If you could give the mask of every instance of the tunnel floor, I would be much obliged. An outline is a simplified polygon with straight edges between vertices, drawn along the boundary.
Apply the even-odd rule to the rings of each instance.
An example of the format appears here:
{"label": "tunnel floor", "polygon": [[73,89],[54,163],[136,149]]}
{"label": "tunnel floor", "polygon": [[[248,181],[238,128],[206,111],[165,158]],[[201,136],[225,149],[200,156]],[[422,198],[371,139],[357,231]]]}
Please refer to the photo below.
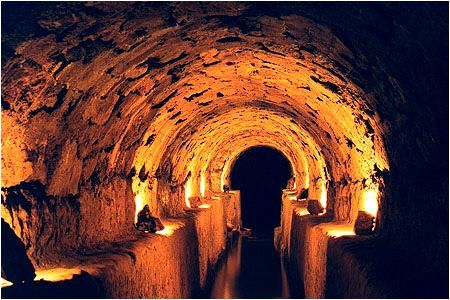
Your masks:
{"label": "tunnel floor", "polygon": [[248,237],[237,235],[232,238],[230,247],[226,257],[219,266],[216,275],[208,292],[209,298],[218,299],[253,299],[286,298],[304,298],[303,290],[296,284],[292,277],[287,274],[286,267],[279,255],[275,250],[273,244],[273,235],[269,234],[258,234],[258,236],[252,236]]}

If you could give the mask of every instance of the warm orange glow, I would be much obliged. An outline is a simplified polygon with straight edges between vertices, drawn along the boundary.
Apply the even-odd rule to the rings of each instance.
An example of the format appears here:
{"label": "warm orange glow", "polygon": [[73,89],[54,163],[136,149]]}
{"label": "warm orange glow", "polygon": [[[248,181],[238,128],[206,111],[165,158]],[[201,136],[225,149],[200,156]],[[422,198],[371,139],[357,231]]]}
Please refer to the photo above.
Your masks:
{"label": "warm orange glow", "polygon": [[200,178],[200,193],[203,198],[205,196],[206,188],[206,182],[205,175],[202,171]]}
{"label": "warm orange glow", "polygon": [[[377,238],[378,231],[391,240],[397,241],[396,233],[406,232],[394,218],[400,211],[384,209],[384,177],[398,175],[388,173],[388,158],[395,161],[404,150],[395,140],[401,128],[410,121],[409,111],[415,112],[422,91],[409,93],[402,82],[413,68],[388,76],[383,57],[372,67],[370,58],[385,52],[383,47],[371,52],[349,28],[349,39],[341,40],[332,33],[338,28],[346,34],[347,22],[326,25],[313,19],[317,11],[303,6],[280,18],[263,12],[255,5],[243,3],[207,6],[170,4],[134,12],[140,8],[101,5],[90,8],[104,12],[101,21],[80,11],[41,24],[50,31],[71,30],[62,43],[51,36],[29,37],[5,63],[4,98],[3,129],[1,178],[5,192],[3,213],[17,236],[25,240],[32,259],[42,264],[56,259],[45,246],[46,242],[64,257],[67,249],[90,246],[99,257],[84,257],[83,268],[92,262],[100,266],[97,277],[104,281],[112,296],[173,297],[190,295],[191,290],[203,288],[226,240],[227,228],[234,231],[242,224],[241,216],[246,213],[239,191],[224,191],[236,186],[230,175],[234,162],[243,151],[255,146],[270,146],[282,153],[290,163],[294,193],[283,195],[282,210],[275,243],[281,255],[296,262],[306,290],[329,289],[334,275],[327,271],[327,238],[359,234],[359,227],[331,224],[315,231],[322,240],[309,232],[321,222],[352,222],[361,209],[375,217],[378,213],[393,224],[386,234],[379,227],[372,237]],[[425,117],[411,123],[427,125],[403,136],[414,151],[414,134],[418,133],[417,149],[424,152],[440,145],[434,122],[427,122],[439,101],[430,101]],[[149,205],[152,216],[182,218],[186,223],[163,220],[165,228],[154,233],[145,234],[133,228],[131,213],[133,199],[135,203],[134,223],[145,204]],[[41,270],[46,278],[70,277],[70,269]],[[173,11],[177,23],[182,21],[183,26],[169,26],[160,15],[163,9]],[[328,211],[311,216],[306,207],[310,199]],[[348,276],[356,284],[364,285],[371,269],[359,268],[363,276]],[[368,281],[369,289],[362,286],[361,293],[384,295]],[[162,266],[153,268],[153,257],[144,263],[138,256],[150,253]],[[407,180],[391,183],[394,193],[407,185]],[[132,285],[135,280],[148,281],[135,289]],[[219,201],[208,201],[214,192],[220,195]],[[136,253],[135,265],[125,251]],[[237,298],[224,287],[225,298]],[[106,277],[111,275],[122,280],[117,284]],[[319,19],[333,23],[330,17],[318,15]],[[398,245],[407,245],[410,239],[400,239]],[[420,152],[418,157],[426,162],[428,155]],[[409,155],[397,162],[406,165]],[[373,73],[351,71],[356,67]],[[69,205],[74,194],[77,206]],[[330,206],[326,205],[329,186]],[[25,206],[17,202],[26,197]],[[353,257],[343,257],[344,264]],[[128,269],[135,273],[128,279]]]}
{"label": "warm orange glow", "polygon": [[169,236],[173,235],[174,231],[174,230],[171,226],[167,225],[164,229],[156,232],[156,234],[164,235],[165,236]]}
{"label": "warm orange glow", "polygon": [[297,196],[298,192],[299,191],[293,190],[284,189],[283,191],[283,195],[287,197],[288,200],[297,200]]}
{"label": "warm orange glow", "polygon": [[349,229],[350,230],[338,229],[329,229],[331,230],[327,231],[327,234],[334,237],[346,236],[351,235],[355,235],[354,231]]}
{"label": "warm orange glow", "polygon": [[322,207],[326,209],[327,205],[327,196],[326,181],[324,180],[322,180],[321,193],[320,202],[322,206]]}
{"label": "warm orange glow", "polygon": [[183,223],[178,221],[174,221],[162,220],[163,224],[165,227],[164,229],[156,232],[156,234],[167,236],[172,236],[177,229],[184,227],[184,225]]}
{"label": "warm orange glow", "polygon": [[74,275],[80,275],[81,273],[81,269],[77,268],[55,268],[53,269],[41,270],[37,270],[36,272],[36,276],[34,280],[37,281],[42,280],[54,282],[72,279]]}
{"label": "warm orange glow", "polygon": [[220,181],[220,190],[223,192],[225,192],[223,188],[226,183],[225,176],[226,178],[227,170],[227,165],[226,165],[223,170],[221,174]]}
{"label": "warm orange glow", "polygon": [[13,284],[13,283],[3,278],[1,278],[1,288],[8,287],[8,286],[12,286]]}
{"label": "warm orange glow", "polygon": [[309,215],[309,213],[306,207],[299,207],[301,208],[296,208],[295,210],[295,214],[299,216],[302,216]]}
{"label": "warm orange glow", "polygon": [[226,258],[226,267],[220,269],[216,276],[214,285],[211,294],[211,298],[220,299],[237,299],[241,298],[238,292],[237,283],[239,272],[240,268],[241,270],[242,242],[242,238],[240,235],[237,240],[237,244],[232,246],[229,253]]}
{"label": "warm orange glow", "polygon": [[137,223],[138,213],[142,210],[145,205],[144,197],[143,197],[139,194],[138,193],[135,197],[135,206],[136,206],[134,222]]}
{"label": "warm orange glow", "polygon": [[363,193],[363,198],[362,209],[373,216],[376,217],[378,210],[378,203],[377,199],[378,191],[375,189],[368,189],[370,190],[365,190]]}
{"label": "warm orange glow", "polygon": [[189,178],[186,183],[185,186],[185,202],[187,207],[189,208],[191,207],[189,199],[192,195],[192,189],[191,184],[192,186],[192,180]]}
{"label": "warm orange glow", "polygon": [[339,237],[344,236],[355,235],[353,227],[351,224],[341,224],[325,223],[318,226],[325,231],[327,235],[334,237]]}
{"label": "warm orange glow", "polygon": [[291,195],[296,195],[297,193],[297,191],[288,189],[284,189],[283,192],[284,194]]}
{"label": "warm orange glow", "polygon": [[294,178],[293,187],[292,189],[295,190],[297,186],[297,183],[295,179],[296,177],[294,173],[293,178]]}
{"label": "warm orange glow", "polygon": [[309,188],[310,183],[308,162],[306,158],[303,155],[303,166],[305,173],[305,177],[304,188],[307,189]]}

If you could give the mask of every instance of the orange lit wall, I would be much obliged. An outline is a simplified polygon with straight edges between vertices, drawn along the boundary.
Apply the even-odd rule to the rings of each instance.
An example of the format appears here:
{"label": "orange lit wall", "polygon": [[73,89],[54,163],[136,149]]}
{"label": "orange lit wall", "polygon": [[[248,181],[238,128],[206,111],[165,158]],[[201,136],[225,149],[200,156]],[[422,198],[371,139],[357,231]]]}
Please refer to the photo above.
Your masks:
{"label": "orange lit wall", "polygon": [[[38,212],[38,199],[30,199],[32,209],[28,211],[2,202],[2,215],[29,246],[33,256],[40,256],[39,249],[44,243],[56,252],[81,245],[89,247],[112,240],[125,240],[134,232],[133,223],[139,210],[147,203],[153,213],[161,217],[174,217],[183,215],[191,196],[209,197],[229,183],[229,176],[233,163],[242,152],[253,146],[264,145],[278,149],[289,159],[294,173],[296,192],[309,187],[309,198],[319,200],[335,220],[351,224],[360,208],[375,214],[385,196],[376,188],[384,185],[383,175],[390,170],[385,144],[387,130],[377,111],[382,97],[366,91],[360,74],[349,74],[362,59],[341,41],[330,29],[300,15],[287,15],[280,19],[270,16],[258,18],[257,34],[243,33],[238,26],[223,26],[218,15],[236,16],[246,9],[246,3],[208,4],[209,10],[202,10],[194,3],[178,7],[173,17],[185,26],[167,26],[157,7],[145,7],[145,16],[125,19],[126,11],[137,9],[116,4],[117,14],[110,14],[110,7],[100,3],[90,5],[105,13],[95,34],[85,35],[80,32],[89,28],[94,20],[91,16],[80,13],[76,19],[62,15],[58,24],[77,27],[60,41],[50,34],[29,39],[16,48],[17,55],[8,60],[3,69],[2,92],[10,108],[2,111],[2,184],[9,192],[39,189],[45,196],[45,215]],[[43,223],[60,223],[61,234],[46,233]],[[64,213],[52,213],[53,200]],[[58,23],[42,22],[42,26],[52,28]],[[17,216],[30,221],[20,226]],[[77,238],[67,237],[62,232],[69,232]],[[209,16],[209,22],[196,22]],[[372,189],[378,196],[365,192]],[[141,34],[132,34],[139,28]],[[63,55],[56,60],[55,53]]]}
{"label": "orange lit wall", "polygon": [[[241,2],[93,3],[58,3],[40,14],[27,15],[27,26],[13,26],[13,35],[2,35],[2,50],[1,174],[2,194],[1,215],[23,242],[33,264],[40,269],[60,268],[61,258],[76,257],[81,249],[97,249],[141,240],[133,225],[138,211],[147,203],[152,213],[163,220],[185,218],[195,211],[206,212],[200,227],[205,242],[209,231],[223,230],[228,216],[211,204],[229,182],[232,165],[244,151],[254,146],[270,146],[282,152],[290,162],[295,178],[295,190],[284,194],[283,207],[279,243],[283,253],[303,253],[298,265],[316,270],[320,276],[307,275],[313,296],[324,296],[328,249],[338,262],[347,260],[347,270],[364,265],[360,258],[388,257],[397,262],[385,244],[409,254],[411,260],[422,263],[413,274],[448,274],[448,237],[448,197],[448,87],[447,40],[448,16],[429,4],[403,6],[399,4],[328,4],[288,3],[278,5]],[[370,238],[350,234],[359,209],[377,217],[375,233]],[[303,188],[309,188],[309,200],[319,200],[326,209],[325,215],[309,216],[304,203],[289,203]],[[166,242],[174,237],[186,240],[174,222],[157,235],[162,253]],[[203,278],[209,255],[217,257],[222,248],[217,244],[214,251],[206,249],[201,259]],[[201,196],[202,208],[189,209],[191,196]],[[356,298],[383,296],[368,293],[350,295]],[[334,270],[338,278],[346,278],[337,263]],[[362,249],[359,257],[348,256],[352,249]],[[190,245],[190,257],[195,257],[196,245]],[[366,265],[384,266],[374,260]],[[194,235],[194,229],[179,229]],[[355,279],[354,287],[362,282]]]}

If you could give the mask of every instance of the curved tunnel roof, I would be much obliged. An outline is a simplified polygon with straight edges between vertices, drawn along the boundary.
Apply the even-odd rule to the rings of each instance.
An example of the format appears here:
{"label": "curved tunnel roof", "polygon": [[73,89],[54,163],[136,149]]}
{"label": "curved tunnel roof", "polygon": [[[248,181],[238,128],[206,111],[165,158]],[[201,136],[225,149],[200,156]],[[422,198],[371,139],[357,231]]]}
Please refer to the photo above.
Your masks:
{"label": "curved tunnel roof", "polygon": [[[265,145],[279,149],[289,160],[294,170],[297,189],[309,188],[311,197],[321,200],[337,220],[352,221],[363,203],[365,191],[383,185],[385,175],[392,171],[405,175],[408,171],[404,163],[406,148],[420,151],[408,151],[408,159],[416,158],[417,165],[425,164],[434,141],[431,135],[424,134],[421,125],[436,131],[440,121],[429,118],[431,110],[420,117],[420,104],[408,104],[404,85],[413,73],[407,64],[402,73],[392,74],[387,57],[369,56],[368,46],[379,52],[377,35],[361,35],[347,20],[371,23],[377,20],[365,20],[353,10],[343,14],[339,26],[331,27],[315,16],[314,9],[300,5],[298,11],[290,12],[288,4],[263,15],[252,3],[83,3],[52,6],[51,13],[40,15],[38,32],[17,45],[13,56],[4,63],[2,81],[2,186],[6,188],[32,181],[42,182],[48,195],[59,197],[77,196],[80,200],[80,214],[85,216],[86,228],[95,223],[89,210],[95,207],[105,215],[116,213],[120,220],[112,227],[123,233],[123,223],[130,222],[136,207],[148,202],[152,209],[163,215],[178,215],[189,205],[188,196],[209,192],[219,192],[229,179],[230,166],[239,154],[252,146]],[[418,115],[409,128],[426,141],[417,146],[416,139],[405,133],[405,110]],[[97,199],[117,198],[119,208],[105,208]],[[350,43],[345,34],[353,34],[356,42]],[[389,23],[379,30],[389,35]],[[401,61],[402,55],[396,53],[392,57]],[[118,192],[112,185],[124,187]],[[395,183],[407,187],[407,183]]]}

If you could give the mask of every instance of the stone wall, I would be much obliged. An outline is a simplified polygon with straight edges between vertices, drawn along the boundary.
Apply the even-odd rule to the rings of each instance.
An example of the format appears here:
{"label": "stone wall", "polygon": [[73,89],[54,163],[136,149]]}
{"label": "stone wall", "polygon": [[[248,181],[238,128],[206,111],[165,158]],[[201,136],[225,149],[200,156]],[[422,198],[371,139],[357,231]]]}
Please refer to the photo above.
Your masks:
{"label": "stone wall", "polygon": [[[386,244],[418,263],[409,274],[434,274],[427,290],[442,292],[448,280],[448,66],[448,5],[437,3],[330,4],[286,3],[278,5],[260,3],[168,3],[115,3],[1,4],[10,12],[2,20],[2,111],[2,216],[23,241],[32,260],[38,266],[58,265],[62,256],[103,246],[109,242],[124,242],[133,230],[134,214],[147,203],[161,218],[183,216],[189,205],[189,196],[199,196],[202,189],[221,193],[236,158],[245,150],[256,145],[271,146],[284,153],[291,163],[296,176],[297,191],[308,187],[310,196],[325,203],[333,221],[353,223],[357,210],[366,205],[365,190],[377,192],[369,204],[377,206],[376,249]],[[283,247],[301,247],[285,240],[303,225],[288,226],[296,217],[295,213],[283,211]],[[318,229],[307,233],[323,251],[326,239]],[[307,262],[309,253],[297,259],[319,273],[324,268]],[[202,254],[201,261],[206,263],[208,255]],[[323,295],[322,286],[313,292]],[[335,257],[346,256],[337,250]],[[324,285],[312,282],[312,288]]]}
{"label": "stone wall", "polygon": [[[143,233],[135,233],[132,239],[122,243],[114,242],[81,251],[75,256],[62,258],[57,269],[38,269],[36,274],[45,280],[55,281],[55,275],[61,276],[50,289],[46,286],[47,282],[36,282],[29,285],[34,295],[23,295],[20,286],[15,285],[1,290],[6,296],[14,298],[22,295],[26,297],[58,297],[57,291],[62,292],[61,297],[73,297],[64,292],[79,289],[83,290],[82,297],[131,298],[190,298],[196,295],[205,287],[206,281],[218,259],[225,248],[226,238],[224,207],[222,200],[217,200],[210,203],[211,208],[193,209],[183,218],[161,220],[167,228],[155,234]],[[79,276],[72,274],[79,274],[88,279],[79,280]],[[64,276],[70,272],[71,276]],[[58,287],[63,285],[64,289]]]}
{"label": "stone wall", "polygon": [[223,193],[215,193],[216,196],[220,197],[224,201],[226,209],[226,220],[227,226],[236,229],[242,225],[241,212],[240,191],[236,190]]}
{"label": "stone wall", "polygon": [[[387,240],[376,236],[355,236],[352,224],[332,221],[330,217],[324,216],[312,216],[303,208],[294,208],[292,213],[290,237],[290,251],[287,257],[293,274],[298,275],[303,285],[306,298],[401,298],[426,297],[430,296],[438,298],[443,297],[447,292],[447,288],[440,279],[445,276],[441,268],[431,265],[424,260],[418,260],[414,251],[398,247]],[[437,263],[445,264],[445,259]]]}

